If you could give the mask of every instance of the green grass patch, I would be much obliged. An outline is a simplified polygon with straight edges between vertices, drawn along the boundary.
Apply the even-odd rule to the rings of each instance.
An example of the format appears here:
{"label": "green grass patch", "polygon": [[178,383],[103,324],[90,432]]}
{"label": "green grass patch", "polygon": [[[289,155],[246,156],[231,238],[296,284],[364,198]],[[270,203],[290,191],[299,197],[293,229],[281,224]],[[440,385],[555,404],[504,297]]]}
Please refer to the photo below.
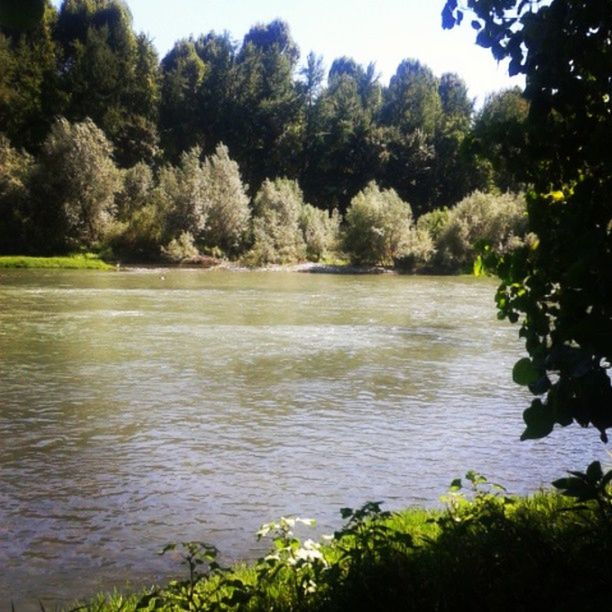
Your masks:
{"label": "green grass patch", "polygon": [[49,257],[15,256],[0,256],[0,268],[7,269],[13,268],[26,269],[75,269],[98,270],[110,270],[115,268],[105,262],[96,255],[91,253],[84,253],[65,256]]}
{"label": "green grass patch", "polygon": [[341,612],[347,610],[389,611],[400,610],[574,610],[607,609],[612,583],[608,565],[612,554],[612,524],[610,508],[591,501],[579,503],[555,493],[540,493],[530,497],[514,497],[470,472],[471,488],[466,492],[456,480],[442,510],[411,509],[394,513],[382,511],[379,503],[369,503],[358,509],[341,509],[346,524],[330,538],[315,542],[295,535],[309,521],[286,519],[264,526],[257,536],[271,539],[270,553],[251,564],[225,569],[218,565],[215,547],[200,543],[190,543],[171,548],[184,567],[183,578],[129,598],[99,596],[79,609],[88,611],[175,610],[248,610]]}

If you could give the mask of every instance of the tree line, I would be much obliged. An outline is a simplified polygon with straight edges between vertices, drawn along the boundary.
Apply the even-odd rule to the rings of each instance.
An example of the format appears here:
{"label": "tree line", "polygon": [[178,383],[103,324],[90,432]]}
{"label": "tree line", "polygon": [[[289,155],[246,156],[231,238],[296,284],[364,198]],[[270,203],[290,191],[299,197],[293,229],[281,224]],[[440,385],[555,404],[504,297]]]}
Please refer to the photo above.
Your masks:
{"label": "tree line", "polygon": [[[247,253],[253,261],[272,261],[306,257],[319,258],[339,241],[338,227],[343,224],[342,244],[356,261],[376,263],[410,257],[429,262],[428,250],[440,257],[435,240],[445,233],[427,225],[434,214],[439,230],[446,214],[432,211],[452,206],[475,191],[499,194],[523,189],[526,177],[519,156],[526,143],[524,126],[529,106],[517,89],[492,94],[478,113],[462,79],[453,73],[436,77],[429,68],[414,58],[402,61],[387,86],[382,85],[374,65],[362,66],[347,56],[334,60],[327,74],[321,58],[311,52],[300,68],[300,53],[287,24],[279,20],[253,26],[239,45],[226,33],[211,33],[178,41],[160,61],[149,38],[134,31],[130,12],[122,0],[65,0],[57,10],[47,1],[42,21],[26,32],[2,28],[0,36],[0,247],[3,252],[50,252],[107,245],[117,252],[144,257],[192,252],[197,246],[232,257]],[[366,254],[350,235],[349,223],[360,215],[347,213],[358,194],[379,203],[391,194],[406,205],[402,210],[410,219],[397,248],[387,245],[385,255]]]}

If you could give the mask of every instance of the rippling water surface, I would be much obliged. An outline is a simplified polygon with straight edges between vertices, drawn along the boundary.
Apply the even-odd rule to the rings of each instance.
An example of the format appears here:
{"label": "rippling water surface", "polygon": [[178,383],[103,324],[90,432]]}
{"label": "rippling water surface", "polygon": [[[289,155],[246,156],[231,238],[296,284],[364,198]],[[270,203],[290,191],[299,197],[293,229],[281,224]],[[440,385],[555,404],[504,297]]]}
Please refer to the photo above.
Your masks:
{"label": "rippling water surface", "polygon": [[514,492],[531,491],[571,468],[582,467],[605,453],[593,431],[562,430],[543,442],[518,443],[526,397],[512,383],[509,370],[522,351],[515,328],[496,320],[493,302],[494,282],[479,279],[169,270],[142,272],[2,271],[0,282],[0,609],[12,599],[19,610],[37,609],[38,598],[50,607],[132,580],[135,586],[165,579],[177,570],[173,562],[154,554],[166,541],[203,540],[216,544],[231,559],[250,558],[260,552],[253,535],[260,524],[290,513],[317,517],[322,532],[339,526],[338,508],[384,499],[388,508],[435,504],[451,480],[472,467],[507,485]]}

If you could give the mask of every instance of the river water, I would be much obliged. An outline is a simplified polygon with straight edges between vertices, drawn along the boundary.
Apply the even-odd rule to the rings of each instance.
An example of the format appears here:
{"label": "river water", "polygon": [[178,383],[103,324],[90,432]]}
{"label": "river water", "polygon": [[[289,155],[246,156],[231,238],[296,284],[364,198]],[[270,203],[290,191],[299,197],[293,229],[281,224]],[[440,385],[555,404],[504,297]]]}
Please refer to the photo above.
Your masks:
{"label": "river water", "polygon": [[0,608],[37,609],[39,598],[49,609],[100,590],[160,582],[180,571],[174,560],[155,555],[169,541],[203,540],[218,545],[226,560],[250,558],[262,552],[253,535],[261,523],[289,514],[319,518],[319,534],[340,526],[338,508],[381,499],[390,510],[411,504],[434,506],[452,479],[474,468],[518,493],[531,491],[606,454],[595,432],[567,428],[540,442],[518,442],[528,397],[511,382],[511,365],[523,354],[516,328],[496,319],[493,298],[495,283],[487,279],[393,276],[337,276],[297,273],[170,270],[136,270],[115,272],[7,271],[0,272]]}

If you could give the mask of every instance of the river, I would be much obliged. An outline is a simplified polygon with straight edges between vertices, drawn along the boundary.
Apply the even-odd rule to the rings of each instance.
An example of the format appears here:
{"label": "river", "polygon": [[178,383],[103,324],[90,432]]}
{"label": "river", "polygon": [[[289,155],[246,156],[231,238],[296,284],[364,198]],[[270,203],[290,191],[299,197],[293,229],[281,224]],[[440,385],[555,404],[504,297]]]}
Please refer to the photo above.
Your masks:
{"label": "river", "polygon": [[464,277],[354,276],[275,272],[170,270],[103,271],[0,271],[0,610],[14,602],[17,612],[38,608],[39,598],[49,608],[116,586],[149,584],[180,572],[175,561],[155,554],[169,541],[203,540],[217,545],[227,560],[250,558],[262,552],[253,535],[260,524],[290,513],[319,519],[319,534],[340,526],[339,508],[384,499],[386,508],[436,505],[452,479],[473,468],[523,494],[607,454],[596,433],[571,427],[536,442],[518,442],[528,396],[511,382],[511,365],[523,354],[517,327],[497,320],[493,300],[495,281]]}

